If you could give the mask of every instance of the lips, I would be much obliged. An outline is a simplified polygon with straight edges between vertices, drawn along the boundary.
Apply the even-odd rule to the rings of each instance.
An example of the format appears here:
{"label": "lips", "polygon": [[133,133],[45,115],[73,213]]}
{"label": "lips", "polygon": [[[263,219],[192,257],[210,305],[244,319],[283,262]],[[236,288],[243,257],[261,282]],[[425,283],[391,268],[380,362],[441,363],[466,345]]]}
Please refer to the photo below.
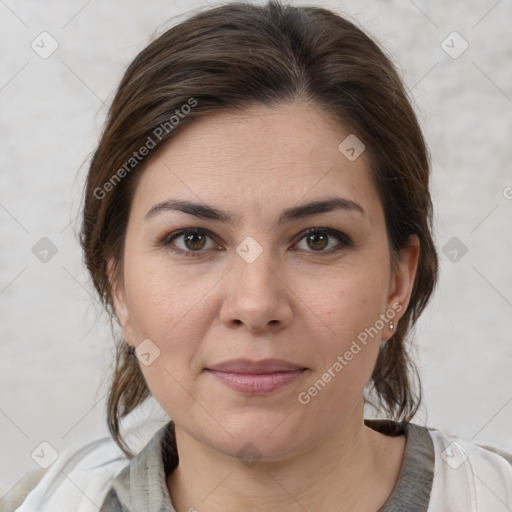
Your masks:
{"label": "lips", "polygon": [[241,393],[249,395],[261,395],[273,392],[295,381],[300,378],[307,368],[292,362],[279,359],[267,359],[259,361],[254,361],[246,359],[233,359],[205,368],[205,371],[213,376],[223,384],[232,389]]}
{"label": "lips", "polygon": [[279,359],[267,359],[259,361],[252,361],[248,359],[233,359],[212,366],[206,369],[214,371],[234,373],[257,374],[266,374],[280,372],[289,372],[304,369],[304,367],[294,363]]}

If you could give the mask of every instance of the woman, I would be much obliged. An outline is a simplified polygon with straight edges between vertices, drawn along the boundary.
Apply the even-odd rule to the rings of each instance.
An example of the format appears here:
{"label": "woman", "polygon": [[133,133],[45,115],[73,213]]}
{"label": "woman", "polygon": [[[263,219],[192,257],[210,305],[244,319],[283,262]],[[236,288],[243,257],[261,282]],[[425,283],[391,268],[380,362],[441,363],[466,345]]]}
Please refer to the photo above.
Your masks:
{"label": "woman", "polygon": [[[131,462],[103,479],[108,483],[90,499],[103,511],[299,510],[360,511],[509,510],[512,506],[512,468],[506,457],[411,422],[422,398],[414,366],[407,353],[407,336],[429,300],[437,279],[437,257],[431,233],[432,206],[429,191],[429,157],[420,128],[395,68],[377,45],[353,24],[325,9],[288,7],[272,2],[263,7],[234,3],[202,12],[165,32],[138,55],[121,81],[88,174],[81,239],[86,264],[98,293],[122,330],[108,405],[108,422],[112,437]],[[120,420],[153,396],[171,419],[134,455],[121,435]],[[388,420],[364,419],[364,407],[372,403]]]}

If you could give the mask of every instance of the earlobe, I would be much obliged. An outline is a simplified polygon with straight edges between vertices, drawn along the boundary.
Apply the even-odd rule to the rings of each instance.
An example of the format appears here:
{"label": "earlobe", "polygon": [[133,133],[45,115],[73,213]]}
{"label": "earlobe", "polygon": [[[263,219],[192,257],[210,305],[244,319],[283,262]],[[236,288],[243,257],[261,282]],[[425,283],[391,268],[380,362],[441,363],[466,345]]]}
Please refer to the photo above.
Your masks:
{"label": "earlobe", "polygon": [[[405,312],[408,306],[414,283],[419,259],[420,249],[420,243],[417,236],[413,235],[410,239],[409,244],[404,248],[400,252],[397,256],[398,260],[392,273],[390,285],[390,294],[388,300],[389,308],[395,304],[399,303],[402,307],[400,311]],[[398,322],[396,318],[395,325]]]}
{"label": "earlobe", "polygon": [[122,276],[119,275],[117,264],[113,259],[110,259],[107,265],[107,269],[111,293],[114,309],[120,325],[123,331],[123,335],[126,339],[127,334],[129,331],[129,318],[125,292],[122,280]]}

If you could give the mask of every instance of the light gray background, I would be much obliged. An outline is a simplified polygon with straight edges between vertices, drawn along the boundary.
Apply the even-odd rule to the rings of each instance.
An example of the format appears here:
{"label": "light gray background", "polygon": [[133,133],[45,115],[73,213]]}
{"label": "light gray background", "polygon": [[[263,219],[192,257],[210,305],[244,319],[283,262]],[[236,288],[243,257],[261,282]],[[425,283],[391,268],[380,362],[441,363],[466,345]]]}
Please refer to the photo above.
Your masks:
{"label": "light gray background", "polygon": [[[0,135],[0,233],[2,244],[0,255],[0,497],[20,483],[28,471],[37,468],[29,453],[44,440],[60,451],[105,430],[104,405],[114,346],[84,269],[75,232],[87,159],[98,138],[105,112],[124,69],[155,33],[176,22],[190,9],[207,7],[207,2],[155,0],[143,2],[121,0],[31,1],[0,0]],[[373,0],[310,2],[332,8],[363,25],[393,56],[412,95],[432,153],[437,246],[441,249],[454,236],[469,249],[457,262],[450,261],[452,248],[441,253],[440,286],[416,330],[419,365],[424,387],[424,407],[416,420],[476,442],[489,442],[512,452],[512,386],[510,329],[512,324],[512,37],[512,1]],[[43,30],[49,32],[60,46],[48,59],[41,58],[30,46]],[[449,56],[440,45],[455,30],[470,44],[457,60]],[[45,264],[35,257],[31,248],[44,236],[57,246],[58,253]],[[457,52],[461,42],[451,36],[446,42]]]}

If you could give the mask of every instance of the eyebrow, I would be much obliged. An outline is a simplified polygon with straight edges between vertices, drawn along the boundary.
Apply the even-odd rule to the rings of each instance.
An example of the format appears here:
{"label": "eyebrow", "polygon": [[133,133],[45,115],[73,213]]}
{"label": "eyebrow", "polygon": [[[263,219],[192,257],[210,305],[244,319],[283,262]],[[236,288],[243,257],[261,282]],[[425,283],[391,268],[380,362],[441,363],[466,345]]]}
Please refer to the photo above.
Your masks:
{"label": "eyebrow", "polygon": [[[288,208],[284,210],[279,217],[277,223],[279,225],[318,214],[341,210],[358,213],[364,215],[365,212],[361,205],[349,199],[338,197],[331,197],[324,200],[319,200],[305,204]],[[169,199],[152,206],[145,216],[145,221],[166,211],[180,211],[193,216],[204,219],[218,221],[225,223],[233,223],[235,219],[229,213],[212,206],[200,203],[184,200]]]}

